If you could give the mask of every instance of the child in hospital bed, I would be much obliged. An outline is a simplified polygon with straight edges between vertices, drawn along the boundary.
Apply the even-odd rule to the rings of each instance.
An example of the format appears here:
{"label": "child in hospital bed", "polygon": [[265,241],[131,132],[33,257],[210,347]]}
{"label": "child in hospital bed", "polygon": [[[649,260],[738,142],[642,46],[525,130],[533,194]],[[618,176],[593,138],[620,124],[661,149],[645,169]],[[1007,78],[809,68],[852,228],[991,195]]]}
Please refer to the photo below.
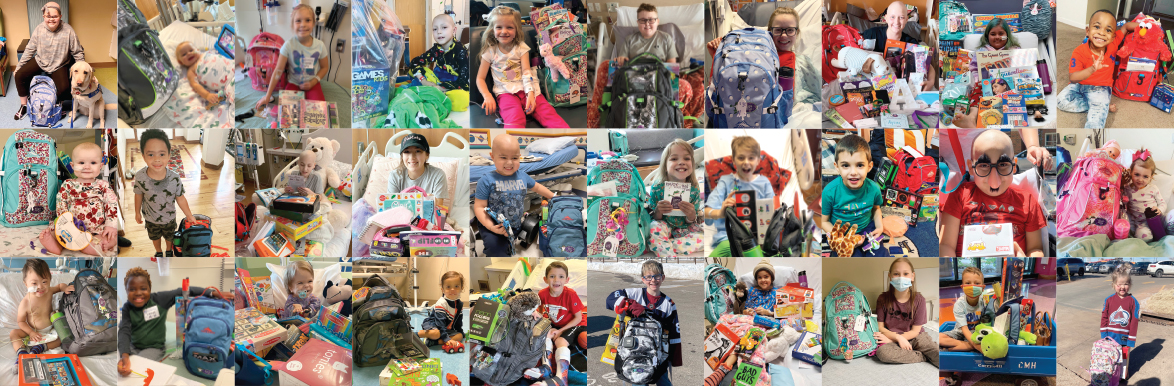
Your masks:
{"label": "child in hospital bed", "polygon": [[279,314],[282,319],[294,316],[301,316],[309,320],[315,319],[322,306],[320,300],[317,295],[312,293],[314,284],[314,271],[312,266],[304,260],[297,260],[286,266],[285,284],[288,294],[286,302]]}
{"label": "child in hospital bed", "polygon": [[638,34],[629,35],[624,41],[617,45],[616,56],[613,60],[617,66],[622,66],[630,57],[643,53],[652,53],[666,63],[677,63],[676,43],[672,35],[658,30],[659,22],[657,9],[653,4],[642,3],[637,10]]}
{"label": "child in hospital bed", "polygon": [[[490,155],[496,169],[478,180],[473,210],[480,225],[480,232],[484,245],[484,255],[490,257],[509,257],[513,240],[510,236],[520,231],[527,192],[531,190],[548,200],[554,197],[554,193],[534,180],[524,172],[518,170],[521,156],[517,139],[510,135],[498,135],[492,142]],[[508,221],[510,229],[494,221],[487,211],[492,211]]]}
{"label": "child in hospital bed", "polygon": [[295,34],[294,38],[286,40],[280,50],[280,55],[266,94],[256,103],[256,111],[261,111],[265,104],[273,101],[273,93],[277,90],[300,90],[305,92],[305,99],[309,100],[326,101],[320,82],[330,68],[328,48],[321,40],[314,38],[311,34],[316,25],[316,19],[312,8],[304,3],[293,7],[291,25]]}
{"label": "child in hospital bed", "polygon": [[[478,89],[484,100],[482,107],[487,115],[496,113],[500,105],[501,118],[506,128],[526,128],[526,117],[531,116],[546,128],[568,128],[568,124],[563,119],[539,92],[537,78],[531,71],[529,53],[530,47],[520,40],[523,33],[520,13],[512,8],[500,6],[491,11],[488,16],[489,25],[482,37],[481,63],[477,76]],[[493,76],[494,85],[491,94],[485,79],[489,74]]]}
{"label": "child in hospital bed", "polygon": [[761,148],[759,144],[754,138],[748,136],[734,137],[731,143],[731,158],[736,169],[734,174],[723,175],[718,181],[706,201],[706,207],[703,212],[707,220],[711,220],[716,230],[711,242],[712,250],[710,257],[729,257],[731,253],[724,218],[724,209],[735,205],[734,193],[743,190],[752,190],[756,192],[757,199],[765,199],[774,198],[774,191],[770,181],[766,177],[756,173],[761,156]]}
{"label": "child in hospital bed", "polygon": [[[55,293],[60,292],[70,293],[74,291],[74,287],[63,283],[50,287],[51,273],[47,264],[41,259],[34,258],[27,260],[22,270],[24,284],[29,289],[29,293],[20,301],[17,318],[19,329],[10,331],[10,340],[19,360],[19,354],[40,354],[46,351],[59,347],[61,343],[50,321],[50,315],[54,313],[52,298]],[[19,365],[17,361],[17,366],[13,366],[13,373],[17,372]],[[23,340],[27,337],[28,341]]]}
{"label": "child in hospital bed", "polygon": [[[93,143],[87,142],[76,146],[72,153],[72,166],[77,178],[65,180],[57,193],[57,216],[69,211],[77,219],[84,223],[85,231],[94,235],[89,244],[79,252],[90,255],[100,255],[99,250],[112,252],[117,244],[117,211],[118,199],[113,189],[107,181],[98,178],[104,165],[102,148]],[[43,246],[42,253],[58,255],[63,252],[64,246],[56,237],[54,225],[51,224],[38,236]]]}
{"label": "child in hospital bed", "polygon": [[[221,55],[207,55],[194,49],[190,42],[184,41],[176,47],[175,56],[180,65],[186,69],[186,78],[196,95],[204,101],[206,109],[210,110],[223,101],[233,101],[234,96],[233,89],[233,61]],[[224,92],[223,98],[218,94]],[[231,122],[226,122],[231,126]]]}
{"label": "child in hospital bed", "polygon": [[[128,303],[124,303],[119,312],[120,318],[118,336],[118,350],[120,359],[116,369],[123,378],[131,375],[129,356],[136,355],[155,361],[161,361],[164,356],[166,337],[170,330],[166,329],[167,313],[175,303],[175,299],[180,296],[199,296],[205,292],[204,288],[189,285],[189,291],[186,295],[181,288],[161,292],[153,293],[150,275],[142,267],[134,267],[129,269],[123,279]],[[231,301],[235,298],[231,292],[219,292],[222,299]]]}

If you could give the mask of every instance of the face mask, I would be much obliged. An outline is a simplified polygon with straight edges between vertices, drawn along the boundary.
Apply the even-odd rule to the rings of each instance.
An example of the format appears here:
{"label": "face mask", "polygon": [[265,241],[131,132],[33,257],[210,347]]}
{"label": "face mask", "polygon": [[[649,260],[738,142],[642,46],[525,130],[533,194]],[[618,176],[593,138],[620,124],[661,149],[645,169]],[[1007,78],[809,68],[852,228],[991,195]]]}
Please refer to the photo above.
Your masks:
{"label": "face mask", "polygon": [[912,286],[912,280],[908,278],[899,277],[891,279],[890,283],[893,287],[899,291],[904,291],[908,289]]}
{"label": "face mask", "polygon": [[304,290],[300,290],[297,292],[297,296],[300,298],[306,298],[308,295],[308,291]]}
{"label": "face mask", "polygon": [[963,294],[968,298],[978,298],[982,293],[985,287],[980,285],[962,285]]}

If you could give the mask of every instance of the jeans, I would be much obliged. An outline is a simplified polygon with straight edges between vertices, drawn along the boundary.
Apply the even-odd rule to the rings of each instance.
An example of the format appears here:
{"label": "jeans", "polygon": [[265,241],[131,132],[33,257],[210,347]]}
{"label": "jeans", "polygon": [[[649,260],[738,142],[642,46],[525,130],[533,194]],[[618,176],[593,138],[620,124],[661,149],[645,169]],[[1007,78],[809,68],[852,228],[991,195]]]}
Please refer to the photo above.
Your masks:
{"label": "jeans", "polygon": [[1076,113],[1088,112],[1084,128],[1104,128],[1111,100],[1111,88],[1107,86],[1092,86],[1075,83],[1067,85],[1059,94],[1057,108],[1062,111]]}
{"label": "jeans", "polygon": [[510,241],[508,237],[493,232],[481,227],[480,232],[484,248],[482,254],[486,257],[511,257],[512,255],[510,251]]}

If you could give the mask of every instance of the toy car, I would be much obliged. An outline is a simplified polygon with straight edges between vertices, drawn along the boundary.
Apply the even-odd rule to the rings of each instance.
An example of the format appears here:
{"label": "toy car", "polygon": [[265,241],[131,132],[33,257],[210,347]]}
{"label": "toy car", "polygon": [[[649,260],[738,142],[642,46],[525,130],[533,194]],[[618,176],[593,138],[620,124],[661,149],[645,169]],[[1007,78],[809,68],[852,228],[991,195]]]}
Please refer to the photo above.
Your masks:
{"label": "toy car", "polygon": [[459,342],[455,342],[449,341],[451,342],[446,342],[442,348],[445,352],[450,354],[455,353],[464,353],[464,345]]}

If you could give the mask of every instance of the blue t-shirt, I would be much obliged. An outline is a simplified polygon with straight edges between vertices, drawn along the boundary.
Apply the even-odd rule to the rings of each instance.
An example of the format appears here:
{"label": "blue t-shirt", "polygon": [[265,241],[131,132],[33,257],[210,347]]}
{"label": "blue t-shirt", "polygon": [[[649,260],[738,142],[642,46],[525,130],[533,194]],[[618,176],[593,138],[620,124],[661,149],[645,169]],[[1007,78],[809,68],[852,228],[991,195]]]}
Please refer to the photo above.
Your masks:
{"label": "blue t-shirt", "polygon": [[837,219],[845,222],[858,225],[858,229],[864,229],[872,220],[874,206],[882,206],[883,198],[879,186],[875,181],[866,179],[861,188],[854,190],[844,185],[840,176],[825,186],[822,193],[822,215],[828,217],[828,222],[834,225]]}
{"label": "blue t-shirt", "polygon": [[[706,201],[706,206],[713,209],[722,209],[722,204],[729,195],[733,192],[741,190],[755,190],[757,199],[774,198],[773,188],[767,178],[759,175],[752,181],[748,182],[737,179],[735,174],[728,174],[720,177],[716,186],[710,194]],[[716,247],[720,243],[727,240],[727,236],[724,219],[713,219],[705,221],[717,228],[716,232],[712,240],[712,246]]]}
{"label": "blue t-shirt", "polygon": [[512,176],[503,176],[495,170],[482,177],[478,182],[475,195],[475,199],[487,200],[487,209],[505,216],[514,230],[520,229],[522,216],[525,209],[523,204],[526,194],[537,182],[522,171],[516,171]]}

